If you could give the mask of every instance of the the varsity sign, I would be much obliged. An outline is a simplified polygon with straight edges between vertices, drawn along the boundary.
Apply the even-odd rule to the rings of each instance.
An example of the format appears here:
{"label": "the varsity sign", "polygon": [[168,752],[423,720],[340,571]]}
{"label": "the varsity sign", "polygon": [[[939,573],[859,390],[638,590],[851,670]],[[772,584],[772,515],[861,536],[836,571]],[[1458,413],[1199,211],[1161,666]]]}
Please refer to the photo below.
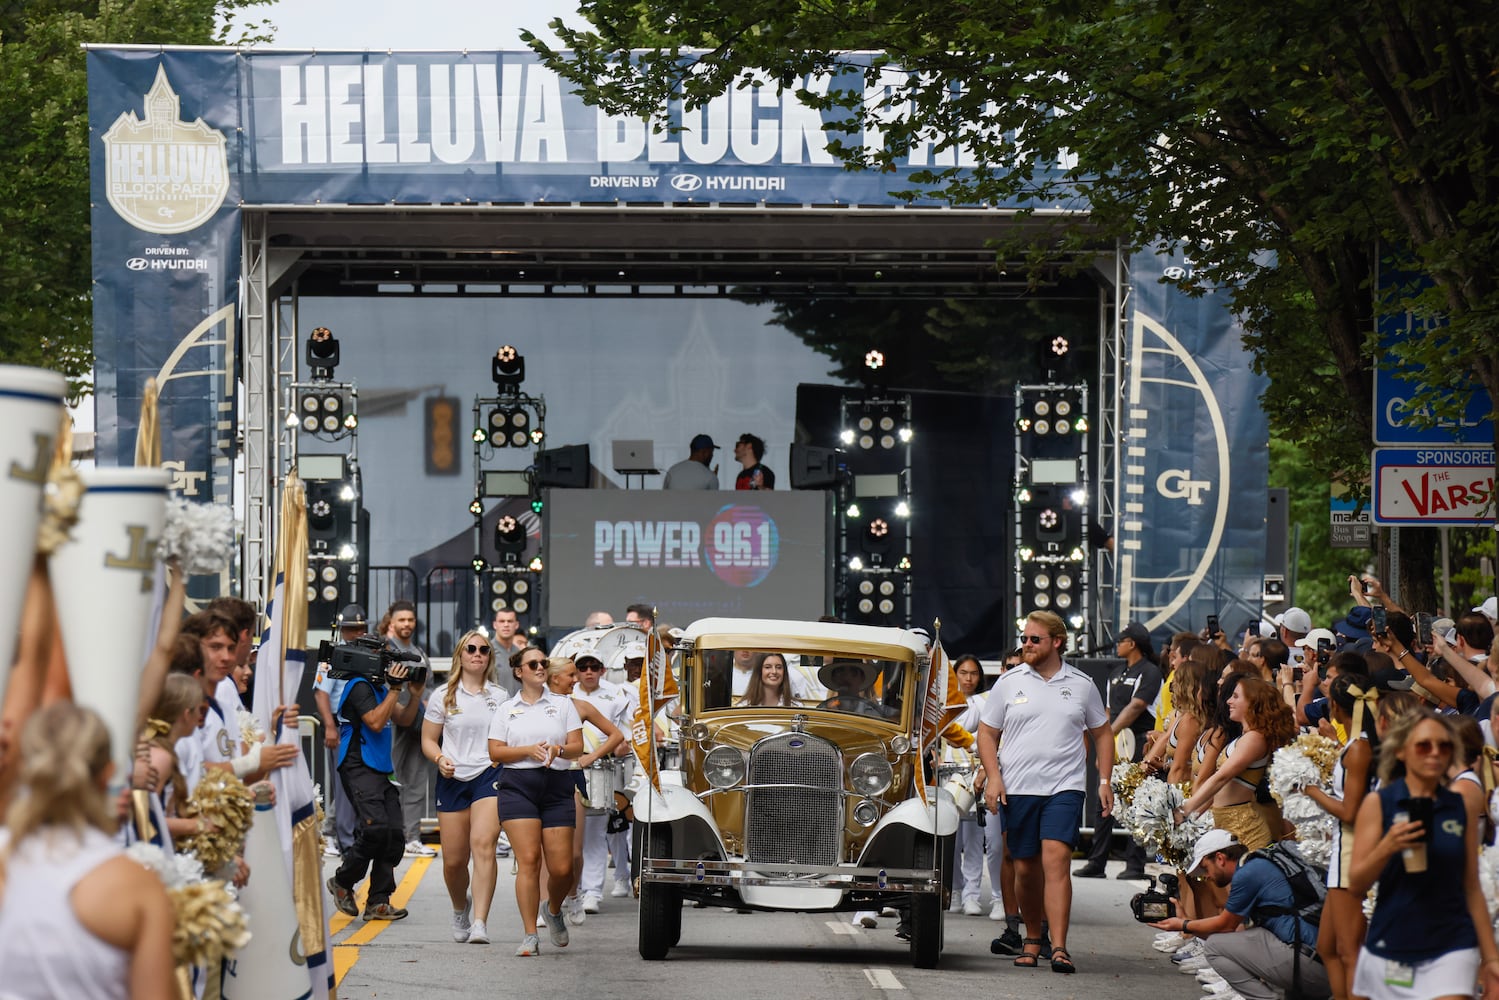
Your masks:
{"label": "the varsity sign", "polygon": [[102,138],[107,162],[106,195],[111,206],[130,224],[144,231],[161,234],[182,233],[196,228],[217,212],[230,188],[224,134],[206,125],[200,118],[189,124],[180,120],[180,100],[169,84],[164,67],[159,67],[153,85],[144,97],[144,116],[138,119],[133,110],[122,113]]}

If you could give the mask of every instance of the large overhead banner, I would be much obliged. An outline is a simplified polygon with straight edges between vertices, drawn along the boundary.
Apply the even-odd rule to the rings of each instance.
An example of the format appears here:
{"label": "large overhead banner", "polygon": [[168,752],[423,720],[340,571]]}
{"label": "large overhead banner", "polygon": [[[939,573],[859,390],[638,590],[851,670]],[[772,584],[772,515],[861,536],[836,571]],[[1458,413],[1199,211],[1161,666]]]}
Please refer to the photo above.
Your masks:
{"label": "large overhead banner", "polygon": [[1118,622],[1137,621],[1157,631],[1201,631],[1209,614],[1219,616],[1226,631],[1260,615],[1265,560],[1268,466],[1268,422],[1258,402],[1268,380],[1253,373],[1240,329],[1222,289],[1193,298],[1177,286],[1189,272],[1191,262],[1147,250],[1131,258],[1129,277],[1131,288],[1119,421],[1121,431],[1118,515],[1115,549],[1119,583]]}
{"label": "large overhead banner", "polygon": [[[682,132],[657,133],[643,121],[612,116],[587,105],[529,52],[334,53],[142,48],[92,48],[88,55],[94,254],[94,335],[99,377],[97,454],[104,465],[126,460],[134,443],[134,421],[146,377],[161,378],[166,462],[179,473],[175,487],[192,496],[224,496],[236,429],[233,393],[240,261],[240,213],[243,206],[337,206],[635,204],[891,207],[908,203],[896,193],[920,189],[911,176],[923,169],[972,166],[971,151],[931,140],[909,149],[890,173],[848,171],[831,155],[823,126],[845,115],[808,108],[792,92],[769,86],[733,89],[691,113],[674,104],[666,118]],[[854,54],[841,74],[797,81],[812,92],[857,86],[867,101],[879,101],[889,87],[864,85],[857,69],[877,56]],[[843,134],[846,143],[884,146],[881,133]],[[1037,163],[1037,179],[1060,177],[1061,164]],[[886,66],[881,79],[900,80],[901,70]],[[1076,201],[1042,207],[1086,210]]]}

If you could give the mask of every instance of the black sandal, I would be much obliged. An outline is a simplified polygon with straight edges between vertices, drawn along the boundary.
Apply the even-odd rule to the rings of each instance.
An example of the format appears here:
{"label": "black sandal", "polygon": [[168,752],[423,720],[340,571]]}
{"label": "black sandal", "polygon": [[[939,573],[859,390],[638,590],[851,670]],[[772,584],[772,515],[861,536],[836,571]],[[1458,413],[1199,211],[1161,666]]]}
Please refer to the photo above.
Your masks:
{"label": "black sandal", "polygon": [[[1038,968],[1040,957],[1040,948],[1043,942],[1040,938],[1028,938],[1023,938],[1022,952],[1013,959],[1013,966],[1019,968]],[[1039,949],[1036,953],[1030,953],[1024,949],[1034,945]]]}
{"label": "black sandal", "polygon": [[1051,970],[1055,973],[1072,974],[1076,972],[1076,968],[1065,948],[1054,948],[1050,961]]}

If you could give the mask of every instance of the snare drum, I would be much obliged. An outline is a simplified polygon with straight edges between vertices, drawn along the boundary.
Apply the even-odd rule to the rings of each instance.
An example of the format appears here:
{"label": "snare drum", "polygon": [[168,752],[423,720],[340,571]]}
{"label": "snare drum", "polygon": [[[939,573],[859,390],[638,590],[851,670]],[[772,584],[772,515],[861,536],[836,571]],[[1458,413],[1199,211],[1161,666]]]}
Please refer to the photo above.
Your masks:
{"label": "snare drum", "polygon": [[598,761],[584,769],[587,791],[584,801],[585,808],[593,810],[604,810],[614,807],[614,793],[620,785],[620,773],[614,758],[607,758]]}

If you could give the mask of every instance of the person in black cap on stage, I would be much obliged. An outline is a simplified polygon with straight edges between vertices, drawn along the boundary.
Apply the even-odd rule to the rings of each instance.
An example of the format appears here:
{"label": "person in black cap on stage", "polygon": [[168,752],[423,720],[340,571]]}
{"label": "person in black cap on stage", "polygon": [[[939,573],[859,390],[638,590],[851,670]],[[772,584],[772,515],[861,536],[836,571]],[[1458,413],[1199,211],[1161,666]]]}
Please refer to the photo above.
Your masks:
{"label": "person in black cap on stage", "polygon": [[[1117,653],[1125,662],[1111,671],[1106,690],[1112,729],[1116,738],[1116,762],[1140,761],[1143,753],[1146,734],[1155,726],[1151,706],[1155,703],[1162,682],[1149,632],[1140,623],[1130,622],[1120,633],[1116,647]],[[1091,849],[1086,865],[1072,872],[1076,878],[1103,878],[1109,854],[1111,837],[1115,823],[1112,814],[1096,818]],[[1119,875],[1120,880],[1144,878],[1145,853],[1143,847],[1127,836],[1124,850],[1125,868]]]}
{"label": "person in black cap on stage", "polygon": [[690,441],[690,453],[688,458],[672,466],[667,470],[662,489],[683,490],[697,489],[704,490],[719,490],[719,483],[716,469],[710,467],[714,451],[718,448],[708,434],[698,434]]}

